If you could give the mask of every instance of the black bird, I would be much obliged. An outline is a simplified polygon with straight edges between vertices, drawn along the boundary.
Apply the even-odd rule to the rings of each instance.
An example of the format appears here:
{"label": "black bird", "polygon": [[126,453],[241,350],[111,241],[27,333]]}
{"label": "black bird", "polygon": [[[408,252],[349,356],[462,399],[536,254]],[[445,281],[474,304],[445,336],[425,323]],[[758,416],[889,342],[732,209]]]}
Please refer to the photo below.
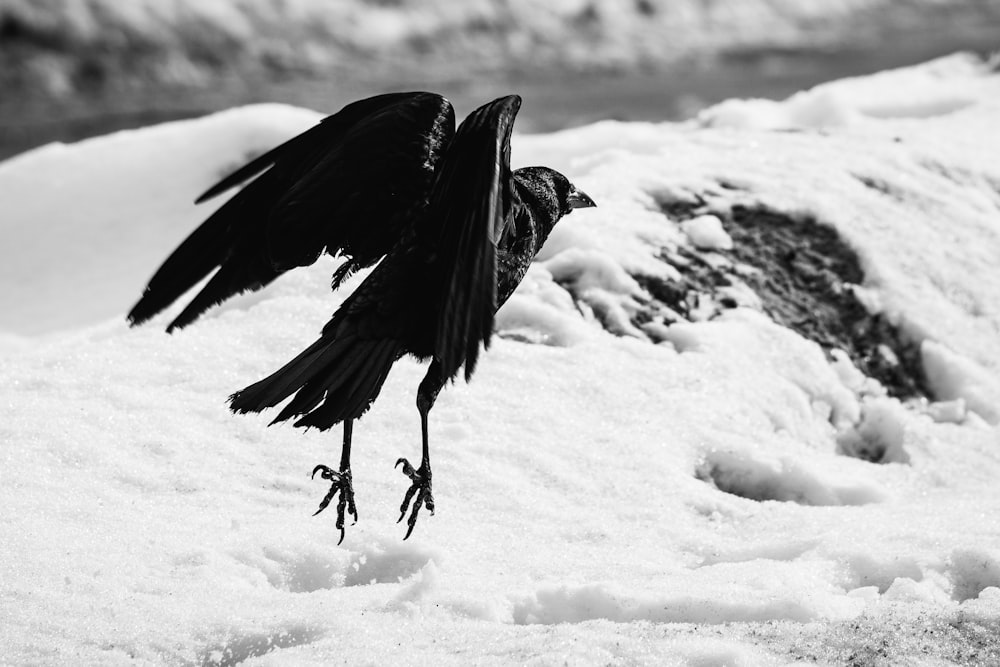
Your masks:
{"label": "black bird", "polygon": [[415,469],[404,457],[396,461],[411,482],[401,507],[400,522],[412,504],[405,540],[412,533],[421,505],[434,513],[427,418],[441,388],[463,370],[467,382],[474,372],[481,345],[489,345],[495,313],[520,282],[555,223],[574,208],[596,205],[557,171],[542,166],[510,170],[510,135],[521,98],[512,94],[478,108],[456,130],[453,107],[443,97],[429,93],[395,93],[358,101],[233,173],[200,197],[199,202],[260,174],[189,236],[159,269],[128,317],[134,326],[168,306],[212,270],[219,269],[167,330],[183,327],[213,305],[237,293],[262,288],[287,269],[314,262],[323,251],[347,258],[332,278],[334,289],[353,271],[382,260],[333,315],[318,340],[272,375],[230,396],[233,412],[257,412],[291,398],[272,423],[298,417],[293,425],[326,430],[343,421],[343,449],[338,470],[320,464],[313,470],[332,483],[316,514],[339,493],[337,526],[343,541],[345,510],[357,520],[350,464],[352,426],[376,398],[394,362],[407,353],[431,363],[416,393],[422,433],[422,463]]}

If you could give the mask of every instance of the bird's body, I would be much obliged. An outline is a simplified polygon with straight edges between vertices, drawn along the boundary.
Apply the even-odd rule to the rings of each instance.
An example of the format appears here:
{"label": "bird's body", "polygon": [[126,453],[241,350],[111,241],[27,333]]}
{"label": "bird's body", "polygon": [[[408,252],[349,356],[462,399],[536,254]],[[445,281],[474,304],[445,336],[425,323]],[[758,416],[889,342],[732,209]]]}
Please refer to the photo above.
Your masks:
{"label": "bird's body", "polygon": [[219,270],[169,328],[185,326],[212,304],[245,289],[259,289],[290,267],[313,262],[323,251],[348,257],[334,277],[334,287],[353,270],[381,261],[333,315],[318,340],[276,372],[230,397],[235,412],[258,412],[291,398],[274,421],[296,418],[295,425],[327,429],[344,422],[344,440],[340,470],[317,466],[333,484],[320,510],[339,492],[338,526],[342,531],[345,508],[355,515],[350,465],[352,424],[375,400],[394,362],[405,354],[432,361],[416,397],[422,420],[423,462],[416,470],[403,458],[398,461],[413,482],[401,509],[403,513],[416,492],[407,537],[412,530],[421,504],[433,511],[426,418],[440,389],[463,369],[470,379],[481,347],[489,344],[494,313],[516,288],[556,221],[575,207],[594,205],[559,173],[541,166],[509,170],[509,137],[521,99],[510,95],[479,108],[454,132],[454,113],[445,99],[428,93],[401,93],[359,101],[234,173],[205,194],[204,199],[267,169],[193,233],[157,272],[129,319],[136,324],[162,309],[217,266]]}
{"label": "bird's body", "polygon": [[[439,256],[435,245],[412,234],[404,236],[334,315],[315,344],[273,375],[234,395],[231,407],[238,412],[258,411],[265,407],[273,407],[298,390],[296,397],[280,412],[275,421],[298,417],[296,425],[328,429],[343,420],[360,417],[376,397],[382,383],[351,385],[354,376],[384,379],[383,371],[402,355],[409,354],[421,360],[434,359],[436,348],[436,329],[428,324],[440,319],[442,286],[452,265],[451,258]],[[539,216],[522,203],[521,195],[535,185],[537,168],[527,168],[514,173],[515,186],[510,221],[512,229],[501,237],[496,250],[496,309],[506,301],[520,282],[555,222],[550,216]],[[367,361],[366,366],[355,369],[350,362],[363,356]],[[450,381],[458,371],[457,364],[444,379]],[[356,399],[336,393],[341,388]]]}

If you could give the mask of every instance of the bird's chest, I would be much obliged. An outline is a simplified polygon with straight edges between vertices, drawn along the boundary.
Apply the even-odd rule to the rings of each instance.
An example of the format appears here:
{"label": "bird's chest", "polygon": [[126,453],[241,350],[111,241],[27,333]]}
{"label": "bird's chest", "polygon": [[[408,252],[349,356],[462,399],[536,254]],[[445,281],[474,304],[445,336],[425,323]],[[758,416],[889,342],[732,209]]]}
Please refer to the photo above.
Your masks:
{"label": "bird's chest", "polygon": [[508,299],[523,279],[533,259],[535,253],[529,248],[520,248],[515,251],[499,250],[497,256],[497,293],[498,307]]}

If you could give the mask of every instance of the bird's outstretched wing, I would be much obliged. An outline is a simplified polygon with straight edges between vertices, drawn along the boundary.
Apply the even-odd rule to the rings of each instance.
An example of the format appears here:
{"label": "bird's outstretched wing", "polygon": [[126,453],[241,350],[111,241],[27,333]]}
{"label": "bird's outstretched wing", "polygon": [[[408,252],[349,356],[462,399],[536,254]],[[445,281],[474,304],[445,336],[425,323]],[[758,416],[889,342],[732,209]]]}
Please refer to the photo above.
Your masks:
{"label": "bird's outstretched wing", "polygon": [[372,264],[392,248],[402,230],[425,208],[437,160],[454,133],[454,111],[447,99],[432,93],[390,93],[354,102],[312,128],[245,165],[202,194],[197,201],[202,202],[257,176],[197,228],[169,257],[151,279],[142,297],[127,316],[132,326],[143,322],[162,310],[218,267],[217,273],[169,326],[167,331],[187,325],[207,309],[242,291],[260,289],[288,269],[313,263],[324,250],[349,256],[348,271]]}
{"label": "bird's outstretched wing", "polygon": [[509,95],[484,105],[468,116],[458,129],[438,170],[427,213],[418,232],[422,241],[436,248],[436,260],[442,268],[442,280],[434,339],[435,356],[441,365],[443,377],[453,377],[464,363],[466,380],[472,376],[478,357],[480,344],[489,345],[497,303],[497,269],[496,244],[511,220],[511,200],[510,139],[514,120],[522,101],[518,95]]}

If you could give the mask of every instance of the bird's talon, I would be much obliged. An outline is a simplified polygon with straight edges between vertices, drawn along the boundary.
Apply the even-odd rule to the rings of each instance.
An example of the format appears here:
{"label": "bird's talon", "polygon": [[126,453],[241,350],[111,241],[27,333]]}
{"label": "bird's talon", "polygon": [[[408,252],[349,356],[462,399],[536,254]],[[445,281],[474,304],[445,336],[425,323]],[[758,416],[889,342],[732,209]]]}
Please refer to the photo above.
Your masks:
{"label": "bird's talon", "polygon": [[412,480],[415,480],[419,473],[418,472],[407,459],[403,458],[399,458],[393,468],[398,468],[402,464],[403,468],[402,473]]}
{"label": "bird's talon", "polygon": [[316,516],[327,508],[338,493],[336,528],[340,530],[341,535],[338,545],[342,543],[345,537],[345,513],[349,512],[353,517],[356,524],[358,517],[354,497],[351,472],[349,466],[340,471],[335,471],[324,465],[316,465],[311,476],[314,480],[316,472],[321,472],[321,478],[331,481],[331,487],[320,503],[319,507],[312,516]]}
{"label": "bird's talon", "polygon": [[400,507],[401,513],[397,523],[402,521],[410,509],[410,515],[407,521],[408,529],[403,539],[405,540],[412,534],[421,507],[426,507],[432,516],[434,512],[434,502],[431,490],[431,476],[429,466],[424,462],[419,469],[413,469],[411,464],[405,459],[400,459],[396,464],[403,463],[403,472],[412,482],[405,495]]}
{"label": "bird's talon", "polygon": [[311,479],[315,479],[315,475],[317,472],[322,471],[321,478],[332,481],[338,481],[343,475],[335,471],[324,465],[317,465],[312,472]]}

